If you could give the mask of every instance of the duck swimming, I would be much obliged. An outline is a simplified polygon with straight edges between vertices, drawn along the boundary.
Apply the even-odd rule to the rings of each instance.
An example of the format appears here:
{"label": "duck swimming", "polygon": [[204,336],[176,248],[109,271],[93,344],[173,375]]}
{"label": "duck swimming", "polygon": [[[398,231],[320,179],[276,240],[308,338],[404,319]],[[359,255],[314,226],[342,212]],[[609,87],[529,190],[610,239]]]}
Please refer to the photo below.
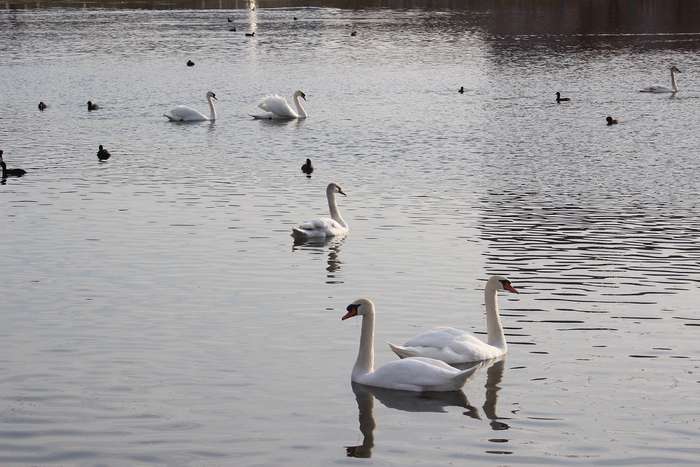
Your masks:
{"label": "duck swimming", "polygon": [[38,108],[40,111],[44,111],[47,107],[47,105],[42,101],[40,101],[38,105]]}
{"label": "duck swimming", "polygon": [[618,124],[618,120],[617,119],[613,119],[611,116],[607,116],[606,118],[607,124],[608,126],[616,124]]}
{"label": "duck swimming", "polygon": [[461,94],[465,93],[464,92],[464,88],[465,87],[461,86],[458,91]]}
{"label": "duck swimming", "polygon": [[110,158],[111,154],[105,149],[104,149],[102,145],[99,145],[98,149],[97,156],[100,161],[104,161]]}
{"label": "duck swimming", "polygon": [[99,106],[91,101],[88,101],[87,104],[88,111],[94,111],[99,109]]}
{"label": "duck swimming", "polygon": [[556,92],[556,102],[558,103],[563,102],[570,101],[570,98],[565,98],[561,97],[560,92]]}
{"label": "duck swimming", "polygon": [[4,179],[8,177],[21,177],[26,174],[26,171],[22,169],[7,169],[5,163],[3,159],[3,150],[0,150],[0,165],[1,173],[0,178]]}
{"label": "duck swimming", "polygon": [[310,160],[310,159],[307,158],[305,163],[301,167],[302,172],[309,176],[313,173],[314,169]]}
{"label": "duck swimming", "polygon": [[186,63],[186,64],[188,67],[192,67],[196,64],[193,61],[189,60]]}

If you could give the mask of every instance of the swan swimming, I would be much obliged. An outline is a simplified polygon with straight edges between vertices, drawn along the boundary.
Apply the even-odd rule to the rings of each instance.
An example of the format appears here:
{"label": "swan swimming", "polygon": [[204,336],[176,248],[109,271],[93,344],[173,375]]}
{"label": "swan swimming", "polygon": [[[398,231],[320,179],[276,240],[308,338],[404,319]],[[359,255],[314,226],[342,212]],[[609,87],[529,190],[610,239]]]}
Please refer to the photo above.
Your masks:
{"label": "swan swimming", "polygon": [[292,108],[284,97],[277,95],[271,95],[267,96],[259,103],[258,107],[266,112],[265,114],[250,115],[256,119],[305,119],[308,115],[299,100],[300,98],[306,100],[306,94],[298,89],[293,95],[293,101],[297,110]]}
{"label": "swan swimming", "polygon": [[320,218],[305,222],[292,229],[292,236],[296,239],[321,239],[327,237],[343,236],[347,234],[349,230],[348,224],[344,221],[338,210],[335,200],[335,192],[347,196],[338,185],[334,183],[330,183],[327,187],[326,192],[331,218]]}
{"label": "swan swimming", "polygon": [[509,280],[502,276],[492,276],[487,282],[485,290],[486,317],[488,344],[464,331],[449,327],[440,327],[418,335],[406,342],[403,347],[389,343],[390,348],[401,358],[422,356],[438,359],[447,363],[465,363],[486,360],[500,357],[507,353],[507,346],[500,319],[498,306],[496,298],[498,291],[507,291],[513,293],[519,293],[511,284]]}
{"label": "swan swimming", "polygon": [[21,177],[26,174],[25,170],[17,168],[18,169],[7,169],[5,163],[3,159],[3,150],[0,150],[0,167],[1,171],[0,178],[4,179],[8,177]]}
{"label": "swan swimming", "polygon": [[675,77],[675,73],[682,73],[676,66],[670,66],[671,80],[671,84],[672,88],[668,88],[664,86],[657,85],[648,87],[640,90],[640,92],[655,93],[674,93],[678,92],[678,89]]}
{"label": "swan swimming", "polygon": [[374,351],[373,347],[374,333],[374,319],[375,313],[374,304],[369,299],[358,299],[346,307],[347,313],[340,319],[344,320],[357,316],[362,316],[362,322],[360,344],[357,359],[351,374],[351,381],[365,385],[384,388],[417,392],[436,391],[454,391],[460,389],[474,372],[472,368],[461,371],[439,360],[430,358],[416,357],[392,361],[381,367],[374,369]]}
{"label": "swan swimming", "polygon": [[214,92],[208,91],[206,95],[210,110],[210,116],[208,117],[196,110],[189,107],[180,105],[171,110],[169,114],[168,113],[162,114],[171,122],[187,122],[210,121],[215,121],[217,116],[213,101],[217,99]]}

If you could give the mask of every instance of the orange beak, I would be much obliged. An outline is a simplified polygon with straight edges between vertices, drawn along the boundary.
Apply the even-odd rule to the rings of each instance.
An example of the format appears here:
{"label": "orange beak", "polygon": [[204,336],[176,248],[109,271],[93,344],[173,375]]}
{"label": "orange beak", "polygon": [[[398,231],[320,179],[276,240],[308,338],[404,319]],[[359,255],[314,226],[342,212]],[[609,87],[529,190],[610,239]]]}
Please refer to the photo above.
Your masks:
{"label": "orange beak", "polygon": [[509,291],[509,292],[518,294],[519,292],[511,285],[509,284],[507,284],[503,286],[505,290]]}
{"label": "orange beak", "polygon": [[358,305],[357,305],[352,304],[347,306],[346,310],[348,310],[346,314],[342,316],[341,320],[345,320],[352,317],[357,316]]}

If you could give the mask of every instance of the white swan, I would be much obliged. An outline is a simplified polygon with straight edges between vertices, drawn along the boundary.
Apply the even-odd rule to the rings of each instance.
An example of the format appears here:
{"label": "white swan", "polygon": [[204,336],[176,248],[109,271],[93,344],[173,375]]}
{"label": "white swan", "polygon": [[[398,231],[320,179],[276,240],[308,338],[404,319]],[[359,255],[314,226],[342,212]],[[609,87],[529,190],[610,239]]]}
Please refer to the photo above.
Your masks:
{"label": "white swan", "polygon": [[305,93],[298,89],[293,95],[293,100],[296,110],[291,107],[286,98],[278,95],[271,95],[267,96],[259,103],[258,107],[268,113],[264,114],[250,115],[256,119],[305,119],[308,115],[299,100],[301,98],[305,100]]}
{"label": "white swan", "polygon": [[438,359],[448,363],[462,363],[486,360],[499,357],[507,353],[507,346],[500,319],[496,296],[498,291],[508,291],[514,293],[518,293],[509,280],[501,276],[492,276],[488,281],[485,288],[485,298],[488,344],[464,331],[449,327],[436,328],[414,337],[401,346],[389,344],[392,350],[401,358],[422,356]]}
{"label": "white swan", "polygon": [[671,78],[671,82],[672,88],[668,88],[664,86],[660,86],[658,85],[645,88],[640,90],[640,92],[657,93],[674,93],[678,92],[678,89],[675,77],[675,73],[681,73],[679,69],[675,65],[670,67]]}
{"label": "white swan", "polygon": [[208,91],[206,95],[210,110],[210,116],[208,117],[196,110],[189,107],[180,105],[174,108],[168,113],[162,114],[172,122],[187,122],[208,121],[212,121],[216,120],[217,114],[214,105],[213,100],[218,100],[216,97],[214,92]]}
{"label": "white swan", "polygon": [[335,192],[347,196],[338,185],[334,183],[330,183],[327,187],[326,192],[331,218],[320,218],[305,222],[292,229],[292,236],[297,239],[319,239],[327,237],[343,236],[348,233],[349,229],[348,225],[339,213],[335,200]]}
{"label": "white swan", "polygon": [[471,368],[461,371],[439,360],[428,358],[418,357],[392,361],[375,370],[373,346],[374,334],[374,305],[369,299],[359,299],[346,307],[347,313],[340,319],[344,320],[358,315],[362,316],[362,323],[360,345],[357,359],[352,371],[351,381],[365,385],[393,389],[419,392],[430,391],[452,391],[457,390],[463,386],[470,375],[475,371]]}

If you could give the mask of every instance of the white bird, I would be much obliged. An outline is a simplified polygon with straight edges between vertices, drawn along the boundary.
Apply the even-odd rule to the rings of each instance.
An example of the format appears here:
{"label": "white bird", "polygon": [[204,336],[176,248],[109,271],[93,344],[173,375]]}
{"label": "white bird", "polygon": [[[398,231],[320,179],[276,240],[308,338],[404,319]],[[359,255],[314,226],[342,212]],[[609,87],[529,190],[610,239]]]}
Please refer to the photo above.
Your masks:
{"label": "white bird", "polygon": [[498,291],[518,292],[511,284],[509,280],[502,276],[492,276],[487,282],[485,289],[485,298],[487,333],[488,344],[464,331],[449,327],[439,327],[414,337],[401,346],[394,345],[389,343],[390,348],[401,358],[422,356],[438,359],[447,363],[462,363],[486,360],[504,356],[507,352],[507,345],[500,319],[496,296]]}
{"label": "white bird", "polygon": [[208,121],[212,121],[216,120],[217,114],[214,105],[213,100],[218,100],[216,97],[214,92],[208,91],[206,95],[210,110],[210,116],[208,117],[198,111],[187,106],[183,106],[181,105],[174,108],[168,113],[162,114],[172,122],[187,122]]}
{"label": "white bird", "polygon": [[335,194],[338,193],[346,196],[341,187],[334,183],[330,183],[327,187],[326,192],[331,218],[320,218],[305,222],[292,229],[292,236],[297,239],[320,239],[330,237],[342,236],[348,233],[349,227],[340,214],[335,199]]}
{"label": "white bird", "polygon": [[346,307],[347,313],[340,319],[344,320],[358,315],[362,316],[362,323],[360,345],[357,359],[352,371],[351,380],[364,385],[417,392],[432,391],[455,391],[462,387],[470,375],[475,371],[471,368],[461,371],[439,360],[428,358],[418,357],[392,361],[375,370],[373,346],[374,334],[374,305],[369,299],[359,299]]}
{"label": "white bird", "polygon": [[296,110],[290,106],[286,98],[278,95],[271,95],[267,96],[259,103],[258,107],[268,113],[262,114],[250,115],[256,119],[304,119],[308,116],[299,99],[306,99],[305,93],[299,90],[297,90],[292,97]]}
{"label": "white bird", "polygon": [[681,73],[679,69],[675,66],[670,66],[671,80],[671,88],[666,87],[657,85],[645,88],[640,90],[640,92],[657,93],[674,93],[678,92],[678,89],[675,77],[675,73]]}

